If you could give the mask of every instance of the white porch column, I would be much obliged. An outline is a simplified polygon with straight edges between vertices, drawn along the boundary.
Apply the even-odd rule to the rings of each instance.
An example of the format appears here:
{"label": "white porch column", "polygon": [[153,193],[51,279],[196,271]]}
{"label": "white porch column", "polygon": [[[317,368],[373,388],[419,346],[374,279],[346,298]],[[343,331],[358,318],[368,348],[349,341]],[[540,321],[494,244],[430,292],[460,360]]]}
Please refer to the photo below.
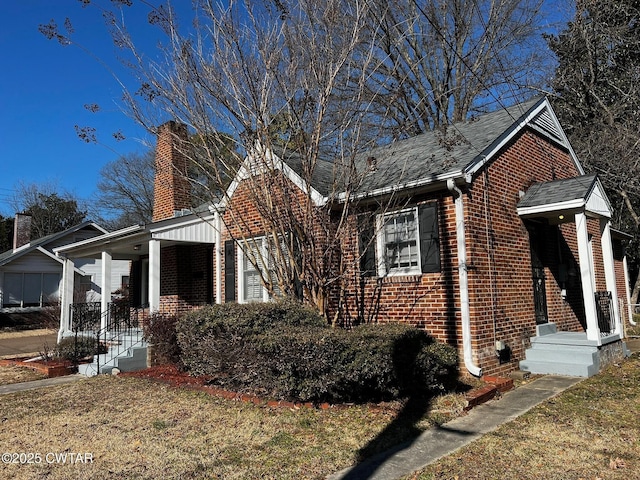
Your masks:
{"label": "white porch column", "polygon": [[215,255],[215,304],[222,304],[222,279],[221,256],[222,248],[221,241],[222,237],[221,232],[221,226],[222,224],[219,211],[214,212],[215,243],[214,247]]}
{"label": "white porch column", "polygon": [[107,322],[109,314],[109,307],[111,299],[111,295],[112,287],[111,283],[112,263],[112,257],[111,253],[107,251],[103,251],[101,254],[101,329],[104,330],[107,326]]}
{"label": "white porch column", "polygon": [[606,286],[607,290],[612,294],[612,302],[615,330],[611,333],[616,333],[622,336],[623,334],[619,309],[615,273],[613,251],[610,228],[610,219],[606,218],[600,218],[601,245],[604,267]]}
{"label": "white porch column", "polygon": [[158,312],[160,305],[160,269],[161,265],[160,258],[160,240],[152,239],[149,242],[149,299],[150,313]]}
{"label": "white porch column", "polygon": [[60,316],[60,325],[58,335],[58,342],[62,339],[64,334],[71,331],[71,306],[73,302],[74,282],[74,277],[75,271],[73,261],[70,259],[65,257],[63,260],[63,272],[60,290],[61,309]]}
{"label": "white porch column", "polygon": [[600,331],[598,326],[595,299],[595,294],[593,286],[593,277],[592,264],[590,256],[589,241],[588,237],[587,220],[585,213],[575,213],[575,218],[581,279],[587,328],[587,339],[597,341],[599,346],[601,344]]}

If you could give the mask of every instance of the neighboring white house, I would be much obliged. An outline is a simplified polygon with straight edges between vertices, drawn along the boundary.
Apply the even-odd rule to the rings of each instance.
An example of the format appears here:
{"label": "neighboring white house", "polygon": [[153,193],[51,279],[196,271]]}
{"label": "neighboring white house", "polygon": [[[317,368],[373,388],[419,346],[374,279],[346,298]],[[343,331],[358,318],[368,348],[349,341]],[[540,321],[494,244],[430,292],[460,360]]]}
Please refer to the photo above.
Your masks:
{"label": "neighboring white house", "polygon": [[[11,250],[0,254],[0,309],[5,312],[28,308],[37,308],[59,302],[63,265],[64,261],[53,253],[54,248],[88,239],[107,233],[105,229],[95,223],[87,221],[63,231],[32,241],[27,237],[30,226],[30,217],[18,213],[15,220],[13,246]],[[101,301],[101,263],[99,259],[81,259],[74,263],[75,277],[84,301]],[[130,262],[126,260],[112,262],[111,275],[111,284],[114,291],[128,285],[130,268]]]}

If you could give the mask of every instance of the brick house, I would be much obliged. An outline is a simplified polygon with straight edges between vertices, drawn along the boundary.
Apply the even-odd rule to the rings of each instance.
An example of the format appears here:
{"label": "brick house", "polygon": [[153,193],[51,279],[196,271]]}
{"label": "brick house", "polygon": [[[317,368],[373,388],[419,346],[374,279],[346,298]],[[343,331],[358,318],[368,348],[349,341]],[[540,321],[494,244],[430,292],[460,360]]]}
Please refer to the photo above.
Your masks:
{"label": "brick house", "polygon": [[[328,317],[338,314],[347,325],[353,318],[412,324],[457,348],[464,371],[474,375],[507,373],[519,368],[539,373],[556,373],[587,376],[597,373],[601,366],[625,354],[623,323],[630,318],[623,233],[610,229],[611,207],[598,177],[585,174],[547,99],[539,98],[449,127],[448,132],[431,132],[369,151],[359,159],[359,167],[367,175],[350,198],[371,220],[363,227],[356,212],[350,216],[351,234],[343,235],[336,256],[348,265],[346,273],[327,295]],[[99,256],[107,269],[111,259],[130,259],[133,263],[131,278],[133,302],[153,310],[175,313],[209,303],[267,301],[270,296],[254,275],[261,266],[246,260],[252,256],[240,239],[252,238],[251,249],[265,248],[258,207],[248,193],[251,167],[245,168],[232,183],[223,202],[190,211],[189,187],[184,180],[186,161],[178,144],[186,137],[186,128],[171,121],[159,128],[156,162],[154,221],[148,225],[138,225],[56,250],[67,262],[76,257]],[[304,182],[300,163],[294,156],[280,157],[270,152],[275,160],[270,174],[289,184],[291,195],[320,206],[345,200],[329,193],[326,178],[332,165],[321,161],[309,182]],[[64,297],[60,332],[68,330],[72,320],[65,313]],[[331,216],[319,216],[313,220],[331,225]],[[383,198],[392,198],[384,210],[376,210]],[[234,215],[242,217],[243,223],[233,222]],[[71,278],[62,281],[71,289]]]}

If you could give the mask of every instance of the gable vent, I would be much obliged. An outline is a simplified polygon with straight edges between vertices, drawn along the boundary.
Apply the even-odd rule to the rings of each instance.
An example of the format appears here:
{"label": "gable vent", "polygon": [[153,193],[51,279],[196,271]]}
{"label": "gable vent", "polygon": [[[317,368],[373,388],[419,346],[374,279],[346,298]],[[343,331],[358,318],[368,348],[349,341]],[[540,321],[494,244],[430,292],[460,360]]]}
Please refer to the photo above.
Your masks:
{"label": "gable vent", "polygon": [[564,138],[559,126],[550,113],[546,108],[536,116],[531,123],[531,125],[544,134],[550,136],[554,140],[564,145]]}

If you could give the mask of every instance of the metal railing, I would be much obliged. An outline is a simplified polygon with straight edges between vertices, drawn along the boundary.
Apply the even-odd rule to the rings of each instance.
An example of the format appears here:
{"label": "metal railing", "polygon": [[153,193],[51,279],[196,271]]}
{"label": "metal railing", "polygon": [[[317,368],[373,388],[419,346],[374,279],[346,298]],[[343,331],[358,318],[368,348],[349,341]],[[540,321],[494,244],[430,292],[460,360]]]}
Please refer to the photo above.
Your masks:
{"label": "metal railing", "polygon": [[[142,344],[143,340],[143,334],[139,322],[139,310],[122,304],[110,303],[106,313],[107,317],[105,323],[105,327],[99,329],[96,333],[96,340],[97,352],[103,345],[107,350],[107,355],[102,363],[103,365],[113,361],[116,358],[124,355],[132,347]],[[97,372],[100,373],[101,355],[96,355]]]}
{"label": "metal railing", "polygon": [[615,322],[612,295],[610,291],[596,291],[595,295],[597,315],[598,325],[601,335],[607,336],[615,332]]}
{"label": "metal railing", "polygon": [[95,341],[95,354],[94,358],[97,365],[97,371],[100,372],[100,367],[127,353],[131,347],[142,344],[144,340],[140,322],[142,309],[132,308],[125,302],[115,302],[109,303],[106,312],[101,312],[101,302],[71,304],[70,309],[71,329],[74,333],[76,339],[80,336],[92,337]]}

